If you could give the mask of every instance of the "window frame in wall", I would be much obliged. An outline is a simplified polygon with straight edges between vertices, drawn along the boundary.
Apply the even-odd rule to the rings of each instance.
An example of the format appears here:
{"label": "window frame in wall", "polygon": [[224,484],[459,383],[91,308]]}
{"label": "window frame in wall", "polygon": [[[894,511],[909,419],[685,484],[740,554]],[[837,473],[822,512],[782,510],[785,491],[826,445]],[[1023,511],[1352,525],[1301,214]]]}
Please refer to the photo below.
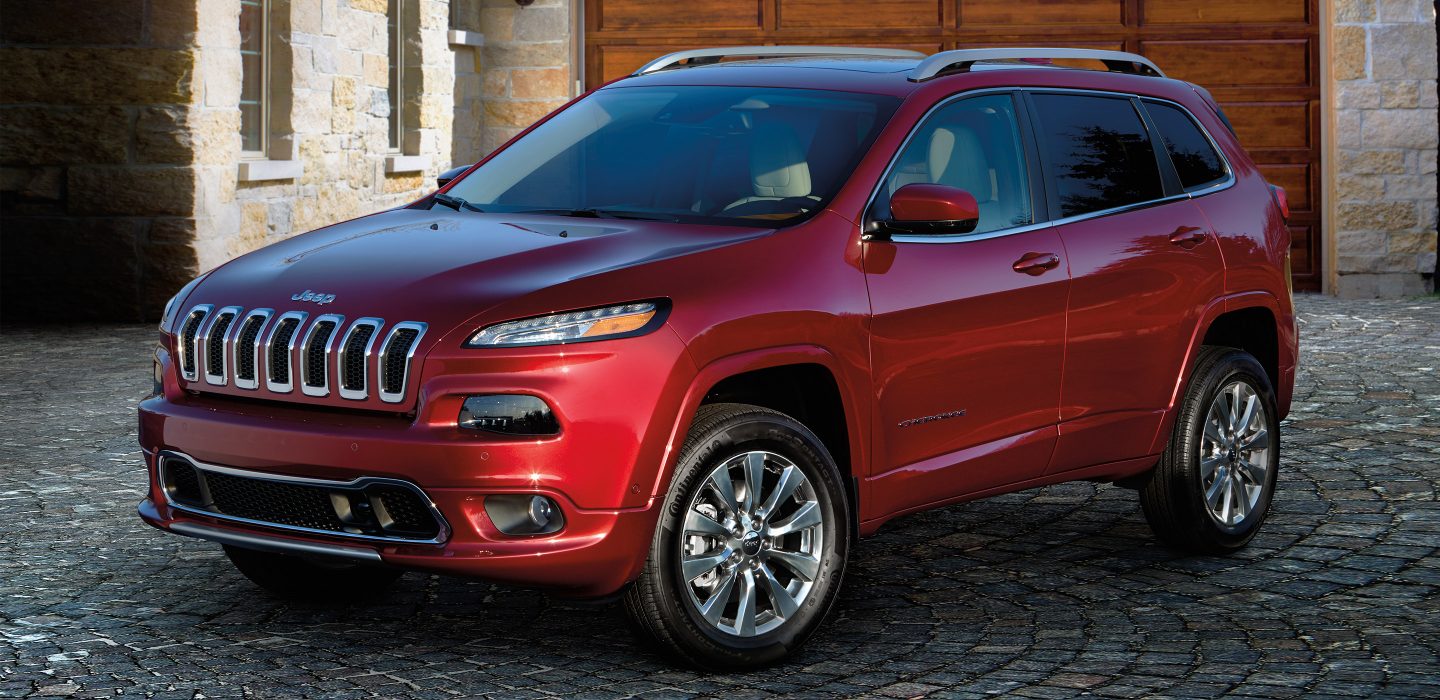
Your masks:
{"label": "window frame in wall", "polygon": [[387,91],[391,109],[387,124],[387,155],[385,159],[385,171],[387,175],[417,173],[428,170],[431,158],[421,154],[421,134],[417,127],[419,104],[415,97],[423,92],[423,73],[419,70],[422,61],[418,51],[418,43],[409,41],[409,33],[420,26],[420,0],[388,0],[386,10],[387,38],[387,64],[388,72]]}
{"label": "window frame in wall", "polygon": [[[294,139],[291,127],[291,61],[289,42],[291,0],[240,0],[236,28],[241,31],[239,49],[241,60],[241,93],[237,102],[237,109],[241,109],[238,178],[241,182],[298,179],[303,173],[303,164],[294,158]],[[246,49],[246,11],[255,13],[254,31],[260,32],[254,49]],[[252,122],[247,129],[243,106],[247,103],[246,94],[256,95],[252,102],[258,106]],[[259,60],[253,70],[246,70],[246,55],[259,55]],[[247,86],[254,87],[258,81],[258,90],[247,90]]]}

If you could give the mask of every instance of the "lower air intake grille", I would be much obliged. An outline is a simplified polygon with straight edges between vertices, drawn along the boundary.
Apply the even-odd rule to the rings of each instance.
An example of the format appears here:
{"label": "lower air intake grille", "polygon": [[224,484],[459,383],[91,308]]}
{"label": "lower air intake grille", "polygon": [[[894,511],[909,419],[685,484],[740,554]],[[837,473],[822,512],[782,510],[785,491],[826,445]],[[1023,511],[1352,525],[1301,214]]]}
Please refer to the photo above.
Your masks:
{"label": "lower air intake grille", "polygon": [[[444,532],[444,526],[431,509],[428,499],[418,489],[394,480],[362,480],[357,486],[350,483],[299,483],[265,475],[243,475],[206,467],[197,468],[186,459],[167,455],[162,464],[168,499],[183,509],[219,518],[239,519],[276,527],[372,538],[417,542],[437,541]],[[206,502],[203,495],[207,490],[210,500]]]}

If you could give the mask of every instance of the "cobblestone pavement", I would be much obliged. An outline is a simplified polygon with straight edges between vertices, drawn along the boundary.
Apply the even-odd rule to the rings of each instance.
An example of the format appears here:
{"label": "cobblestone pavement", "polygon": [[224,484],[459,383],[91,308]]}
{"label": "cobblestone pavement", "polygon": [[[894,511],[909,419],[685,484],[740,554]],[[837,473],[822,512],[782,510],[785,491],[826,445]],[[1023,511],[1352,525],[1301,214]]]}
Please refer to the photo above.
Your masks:
{"label": "cobblestone pavement", "polygon": [[707,675],[675,668],[633,638],[618,606],[559,603],[532,591],[458,579],[409,574],[390,597],[362,606],[295,604],[270,599],[240,577],[214,545],[152,531],[133,515],[144,481],[134,436],[134,403],[148,389],[150,329],[130,326],[4,330],[0,343],[0,691],[0,696],[317,697],[753,696],[770,694],[978,697],[1006,692],[1029,697],[1098,696],[1440,696],[1440,371],[1440,301],[1347,302],[1302,298],[1303,367],[1294,411],[1286,426],[1280,487],[1270,521],[1248,550],[1229,558],[1181,556],[1154,543],[1130,490],[1069,483],[906,517],[858,545],[841,600],[828,623],[793,663],[751,675]]}

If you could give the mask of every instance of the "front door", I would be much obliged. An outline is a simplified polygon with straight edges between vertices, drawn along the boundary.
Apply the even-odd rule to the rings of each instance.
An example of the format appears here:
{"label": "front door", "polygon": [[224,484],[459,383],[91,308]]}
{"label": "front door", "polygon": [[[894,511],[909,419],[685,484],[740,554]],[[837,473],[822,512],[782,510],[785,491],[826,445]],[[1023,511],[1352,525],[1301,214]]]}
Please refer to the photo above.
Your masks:
{"label": "front door", "polygon": [[956,100],[933,111],[911,136],[868,213],[871,220],[887,218],[889,196],[902,185],[919,182],[943,184],[968,190],[979,203],[980,221],[972,233],[897,237],[893,240],[866,242],[864,256],[873,313],[871,351],[877,412],[869,514],[888,514],[1041,476],[1056,439],[1068,278],[1066,257],[1057,232],[1043,225],[1036,227],[1029,138],[1021,128],[1016,98],[1010,93],[991,93]]}

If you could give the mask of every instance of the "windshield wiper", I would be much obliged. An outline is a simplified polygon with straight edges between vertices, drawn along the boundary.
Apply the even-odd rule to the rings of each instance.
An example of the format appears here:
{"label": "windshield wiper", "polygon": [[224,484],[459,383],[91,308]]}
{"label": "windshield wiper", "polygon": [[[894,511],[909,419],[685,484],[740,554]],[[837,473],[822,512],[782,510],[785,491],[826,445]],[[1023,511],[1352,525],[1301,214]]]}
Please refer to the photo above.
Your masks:
{"label": "windshield wiper", "polygon": [[616,209],[584,208],[574,209],[545,209],[525,210],[518,213],[549,215],[604,219],[625,219],[659,221],[680,222],[679,217],[665,214]]}
{"label": "windshield wiper", "polygon": [[465,210],[483,213],[482,209],[457,196],[442,193],[438,193],[432,196],[434,202],[453,209],[457,211]]}

